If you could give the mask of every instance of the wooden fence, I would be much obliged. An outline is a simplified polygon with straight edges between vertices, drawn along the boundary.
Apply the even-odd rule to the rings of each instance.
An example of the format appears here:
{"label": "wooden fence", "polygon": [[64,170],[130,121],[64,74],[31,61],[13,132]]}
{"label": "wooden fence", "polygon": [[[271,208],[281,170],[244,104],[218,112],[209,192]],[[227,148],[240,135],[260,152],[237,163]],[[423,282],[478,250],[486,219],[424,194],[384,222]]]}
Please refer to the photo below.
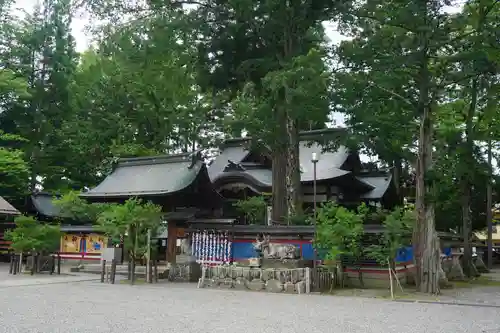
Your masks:
{"label": "wooden fence", "polygon": [[311,292],[329,292],[336,283],[336,275],[331,271],[323,267],[319,267],[311,269]]}

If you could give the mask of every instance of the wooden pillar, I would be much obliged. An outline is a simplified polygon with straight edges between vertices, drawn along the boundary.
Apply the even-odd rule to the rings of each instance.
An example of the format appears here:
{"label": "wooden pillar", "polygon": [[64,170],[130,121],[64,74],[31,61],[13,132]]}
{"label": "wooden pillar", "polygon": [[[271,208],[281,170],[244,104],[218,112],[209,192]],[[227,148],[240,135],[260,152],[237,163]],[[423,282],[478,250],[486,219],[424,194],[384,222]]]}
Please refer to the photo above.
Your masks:
{"label": "wooden pillar", "polygon": [[168,233],[167,244],[166,258],[167,262],[172,263],[176,263],[176,257],[177,231],[177,227],[176,222],[169,221],[168,224],[167,229]]}

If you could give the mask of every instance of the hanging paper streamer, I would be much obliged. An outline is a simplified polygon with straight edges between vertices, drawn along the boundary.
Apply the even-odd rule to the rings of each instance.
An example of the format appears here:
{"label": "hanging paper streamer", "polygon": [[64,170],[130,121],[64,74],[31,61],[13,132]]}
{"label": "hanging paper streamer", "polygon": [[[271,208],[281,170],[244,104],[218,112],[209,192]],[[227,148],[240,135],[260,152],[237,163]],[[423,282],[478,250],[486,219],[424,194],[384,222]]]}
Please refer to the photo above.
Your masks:
{"label": "hanging paper streamer", "polygon": [[224,251],[223,244],[223,239],[221,234],[219,233],[217,237],[218,239],[218,256],[217,260],[220,262],[224,262],[224,254],[223,249]]}
{"label": "hanging paper streamer", "polygon": [[212,232],[210,232],[210,256],[209,261],[210,263],[214,263],[215,261],[215,234]]}
{"label": "hanging paper streamer", "polygon": [[196,258],[196,249],[195,234],[192,234],[190,239],[191,243],[191,254],[190,252],[191,256],[192,256]]}
{"label": "hanging paper streamer", "polygon": [[232,262],[232,255],[231,251],[232,245],[228,232],[202,231],[204,232],[195,232],[192,236],[192,254],[198,263],[205,264],[228,264]]}
{"label": "hanging paper streamer", "polygon": [[231,256],[232,258],[231,251],[231,245],[232,245],[230,241],[229,240],[229,236],[227,232],[225,233],[225,237],[226,255],[226,263],[231,263]]}
{"label": "hanging paper streamer", "polygon": [[203,234],[202,238],[202,242],[203,252],[201,260],[202,260],[202,263],[206,262],[208,258],[208,236],[206,231],[204,231]]}
{"label": "hanging paper streamer", "polygon": [[224,235],[221,233],[219,233],[219,261],[222,263],[226,262],[225,261],[225,254],[224,239]]}
{"label": "hanging paper streamer", "polygon": [[197,261],[198,259],[198,251],[199,247],[197,241],[197,239],[198,233],[193,233],[191,237],[191,256],[193,256]]}

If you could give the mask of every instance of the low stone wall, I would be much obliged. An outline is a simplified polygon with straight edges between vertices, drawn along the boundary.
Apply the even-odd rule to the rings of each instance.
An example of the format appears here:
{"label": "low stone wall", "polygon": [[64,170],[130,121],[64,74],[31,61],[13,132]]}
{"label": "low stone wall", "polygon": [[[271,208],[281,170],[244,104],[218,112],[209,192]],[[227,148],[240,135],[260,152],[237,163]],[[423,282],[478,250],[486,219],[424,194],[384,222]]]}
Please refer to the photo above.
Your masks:
{"label": "low stone wall", "polygon": [[186,263],[168,264],[166,270],[158,275],[161,278],[168,279],[169,281],[190,282],[198,282],[202,275],[201,268],[200,264],[194,262],[191,263]]}
{"label": "low stone wall", "polygon": [[278,293],[294,293],[301,294],[310,292],[310,268],[304,268],[285,269],[279,268],[265,268],[267,269],[258,268],[235,266],[208,266],[202,268],[202,276],[199,281],[198,287],[234,288],[242,290],[263,291]]}

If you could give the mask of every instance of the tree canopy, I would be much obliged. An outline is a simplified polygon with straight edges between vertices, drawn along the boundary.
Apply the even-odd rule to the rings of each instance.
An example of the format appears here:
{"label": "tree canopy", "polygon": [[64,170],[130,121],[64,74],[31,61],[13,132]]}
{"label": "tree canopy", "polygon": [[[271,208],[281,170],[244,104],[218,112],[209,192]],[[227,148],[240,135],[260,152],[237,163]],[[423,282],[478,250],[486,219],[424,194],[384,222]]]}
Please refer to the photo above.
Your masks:
{"label": "tree canopy", "polygon": [[[498,200],[498,152],[500,148],[499,95],[500,39],[500,6],[496,0],[467,0],[462,8],[449,12],[449,1],[372,0],[364,2],[318,0],[290,1],[268,0],[188,1],[46,0],[24,16],[16,16],[12,1],[1,1],[0,11],[0,195],[21,203],[27,193],[41,188],[54,194],[95,187],[111,170],[117,158],[192,151],[202,148],[216,148],[222,139],[239,136],[244,132],[260,139],[253,143],[272,153],[273,221],[284,222],[302,215],[298,131],[328,127],[334,111],[344,114],[349,135],[341,142],[381,161],[374,167],[391,169],[400,197],[415,198],[417,214],[413,243],[422,245],[416,251],[422,276],[435,269],[436,249],[432,242],[436,229],[461,231],[468,241],[473,230],[485,228],[488,187],[493,187],[493,202]],[[80,9],[92,15],[92,46],[78,54],[70,25]],[[346,39],[333,45],[326,38],[324,21],[334,22]],[[83,219],[95,218],[103,211],[97,210],[68,212]],[[436,292],[435,281],[424,281],[422,290]],[[61,206],[79,199],[75,196]]]}

